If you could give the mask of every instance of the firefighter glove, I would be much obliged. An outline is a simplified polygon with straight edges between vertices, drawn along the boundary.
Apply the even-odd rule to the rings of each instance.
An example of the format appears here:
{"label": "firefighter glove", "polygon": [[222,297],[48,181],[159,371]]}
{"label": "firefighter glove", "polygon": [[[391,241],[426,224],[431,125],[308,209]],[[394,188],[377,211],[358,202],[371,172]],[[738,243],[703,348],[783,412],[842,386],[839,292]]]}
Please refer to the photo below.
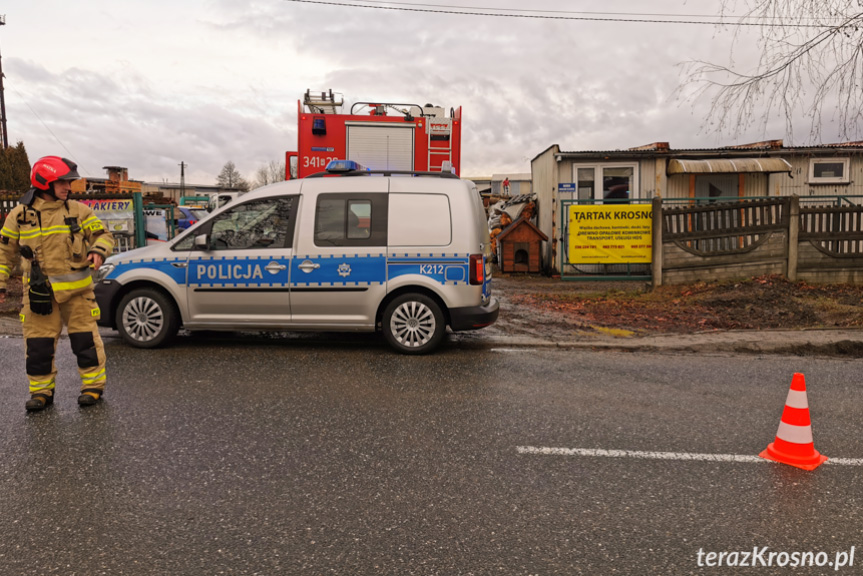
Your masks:
{"label": "firefighter glove", "polygon": [[41,315],[50,315],[53,310],[52,302],[53,296],[53,292],[47,278],[36,259],[32,249],[28,246],[21,246],[20,251],[23,257],[27,259],[31,262],[31,268],[29,280],[29,301],[30,309],[33,313]]}
{"label": "firefighter glove", "polygon": [[41,315],[50,315],[53,310],[52,302],[53,296],[53,292],[50,286],[47,282],[41,282],[35,283],[31,281],[29,289],[29,303],[30,309],[33,313]]}

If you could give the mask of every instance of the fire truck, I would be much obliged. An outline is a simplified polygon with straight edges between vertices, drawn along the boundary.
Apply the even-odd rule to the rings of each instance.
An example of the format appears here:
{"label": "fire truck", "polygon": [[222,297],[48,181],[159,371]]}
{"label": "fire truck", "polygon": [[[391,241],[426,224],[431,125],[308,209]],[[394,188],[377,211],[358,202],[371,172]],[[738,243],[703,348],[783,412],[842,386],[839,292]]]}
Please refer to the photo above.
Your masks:
{"label": "fire truck", "polygon": [[355,161],[370,170],[416,171],[450,171],[460,175],[461,137],[461,107],[447,111],[443,108],[429,104],[422,105],[375,102],[358,102],[352,105],[348,114],[341,113],[344,102],[343,96],[330,90],[326,92],[314,92],[307,90],[302,101],[298,101],[298,150],[286,152],[286,179],[301,178],[324,171],[329,161],[346,159]]}

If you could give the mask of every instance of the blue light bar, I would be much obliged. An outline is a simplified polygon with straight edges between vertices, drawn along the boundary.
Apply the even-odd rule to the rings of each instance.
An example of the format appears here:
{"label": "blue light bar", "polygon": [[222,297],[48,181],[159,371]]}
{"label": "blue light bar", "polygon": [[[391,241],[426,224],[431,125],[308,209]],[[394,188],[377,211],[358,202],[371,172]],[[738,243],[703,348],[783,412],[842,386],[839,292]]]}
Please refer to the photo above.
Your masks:
{"label": "blue light bar", "polygon": [[314,118],[313,120],[312,133],[316,135],[326,135],[327,131],[326,130],[326,122],[324,118]]}
{"label": "blue light bar", "polygon": [[366,168],[357,162],[352,160],[334,160],[329,162],[326,168],[326,172],[337,173],[341,172],[362,171],[367,170]]}

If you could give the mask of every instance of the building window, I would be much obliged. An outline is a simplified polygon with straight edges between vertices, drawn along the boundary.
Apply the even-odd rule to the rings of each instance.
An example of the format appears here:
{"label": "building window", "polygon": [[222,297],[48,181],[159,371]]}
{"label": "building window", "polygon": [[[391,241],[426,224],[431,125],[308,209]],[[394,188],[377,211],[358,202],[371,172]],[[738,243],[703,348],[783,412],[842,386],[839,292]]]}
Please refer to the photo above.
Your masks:
{"label": "building window", "polygon": [[625,203],[634,198],[638,197],[637,190],[638,171],[636,164],[615,164],[583,165],[573,164],[573,179],[577,186],[577,197],[581,200],[593,199],[601,200],[605,203]]}
{"label": "building window", "polygon": [[846,184],[850,182],[849,175],[849,158],[814,158],[810,159],[809,172],[809,184]]}
{"label": "building window", "polygon": [[630,167],[602,167],[603,179],[603,186],[602,197],[605,203],[613,203],[617,202],[624,203],[628,202],[632,196],[634,168]]}
{"label": "building window", "polygon": [[590,167],[588,168],[577,168],[577,177],[576,179],[577,185],[578,200],[593,199],[594,195],[595,179],[595,167]]}

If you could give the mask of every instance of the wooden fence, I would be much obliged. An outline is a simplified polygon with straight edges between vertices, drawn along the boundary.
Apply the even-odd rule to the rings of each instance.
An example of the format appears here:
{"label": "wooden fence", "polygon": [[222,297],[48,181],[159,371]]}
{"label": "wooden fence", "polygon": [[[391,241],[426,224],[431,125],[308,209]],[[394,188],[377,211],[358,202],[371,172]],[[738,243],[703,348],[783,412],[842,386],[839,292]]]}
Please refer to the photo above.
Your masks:
{"label": "wooden fence", "polygon": [[824,253],[836,258],[849,257],[857,257],[863,255],[863,211],[858,207],[845,207],[805,208],[800,208],[800,239],[809,241],[815,247]]}
{"label": "wooden fence", "polygon": [[731,203],[695,206],[662,207],[662,228],[664,240],[673,242],[682,249],[692,254],[703,255],[722,253],[727,254],[744,253],[750,251],[762,243],[774,232],[788,229],[788,212],[786,202],[775,200],[757,200],[743,203]]}
{"label": "wooden fence", "polygon": [[700,280],[722,280],[770,274],[782,274],[790,279],[821,283],[863,283],[863,206],[801,206],[797,196],[747,200],[702,205],[662,206],[661,199],[654,199],[654,232],[652,273],[654,285],[690,283]]}

